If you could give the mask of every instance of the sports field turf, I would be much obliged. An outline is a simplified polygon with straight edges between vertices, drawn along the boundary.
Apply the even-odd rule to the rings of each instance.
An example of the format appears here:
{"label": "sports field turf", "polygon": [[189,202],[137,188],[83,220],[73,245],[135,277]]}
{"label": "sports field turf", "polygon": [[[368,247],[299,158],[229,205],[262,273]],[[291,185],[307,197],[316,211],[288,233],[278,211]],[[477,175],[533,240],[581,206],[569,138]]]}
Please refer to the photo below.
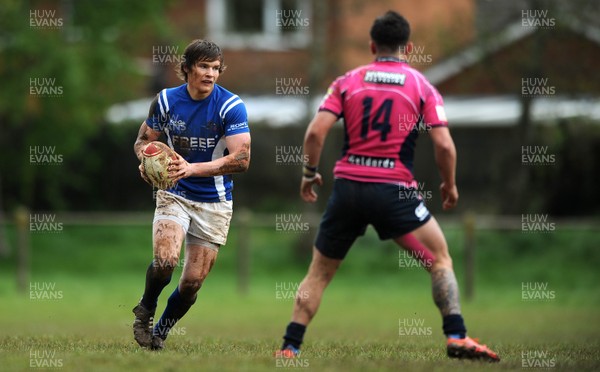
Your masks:
{"label": "sports field turf", "polygon": [[[599,232],[564,232],[536,236],[514,233],[481,233],[478,238],[476,298],[462,305],[471,337],[478,337],[501,355],[502,361],[497,364],[450,360],[446,357],[440,318],[430,296],[429,278],[421,269],[399,268],[398,251],[390,244],[379,244],[371,230],[359,243],[327,291],[319,313],[308,331],[301,357],[292,361],[273,358],[291,311],[290,289],[302,278],[304,267],[294,263],[290,251],[297,234],[279,234],[265,228],[252,234],[249,292],[244,296],[237,293],[235,271],[236,230],[232,231],[230,244],[224,248],[212,274],[208,278],[196,304],[177,326],[161,352],[151,352],[139,348],[131,338],[132,308],[141,295],[144,273],[149,257],[149,227],[85,227],[67,226],[58,234],[32,234],[32,289],[23,295],[15,292],[14,255],[0,262],[0,370],[30,370],[44,367],[64,371],[110,371],[263,370],[300,369],[324,371],[371,371],[390,370],[425,371],[550,369],[555,370],[600,370],[600,294],[598,290]],[[449,230],[448,235],[462,288],[463,272],[460,231]],[[536,287],[535,292],[546,299],[523,300],[523,285]],[[159,305],[161,311],[175,284],[175,279],[164,292]],[[15,242],[10,228],[10,241]]]}

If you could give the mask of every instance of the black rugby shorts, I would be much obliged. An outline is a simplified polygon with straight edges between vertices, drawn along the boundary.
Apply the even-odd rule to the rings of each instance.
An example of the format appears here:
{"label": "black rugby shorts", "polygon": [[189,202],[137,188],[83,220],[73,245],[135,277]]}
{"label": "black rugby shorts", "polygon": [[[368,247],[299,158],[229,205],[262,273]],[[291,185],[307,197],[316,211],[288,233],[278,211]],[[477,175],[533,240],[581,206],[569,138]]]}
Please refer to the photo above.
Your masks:
{"label": "black rugby shorts", "polygon": [[381,240],[396,238],[412,231],[426,223],[431,216],[417,190],[403,187],[396,184],[374,183],[360,182],[339,178],[334,181],[333,191],[328,201],[327,207],[321,221],[315,244],[316,248],[327,257],[337,259],[343,259],[358,236],[363,236],[369,224],[373,225]]}

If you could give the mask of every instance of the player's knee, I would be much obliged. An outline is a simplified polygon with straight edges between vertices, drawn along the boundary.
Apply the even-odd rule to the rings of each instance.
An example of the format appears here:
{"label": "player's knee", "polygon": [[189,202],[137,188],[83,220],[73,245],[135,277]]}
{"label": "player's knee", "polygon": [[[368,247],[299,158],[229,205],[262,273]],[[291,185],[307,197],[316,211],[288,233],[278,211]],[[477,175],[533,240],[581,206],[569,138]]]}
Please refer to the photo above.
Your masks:
{"label": "player's knee", "polygon": [[436,254],[433,262],[432,269],[445,268],[452,268],[453,264],[452,259],[448,252],[439,252],[441,253]]}
{"label": "player's knee", "polygon": [[154,251],[155,253],[153,262],[158,271],[172,272],[179,262],[179,257],[175,250],[171,247],[170,243],[158,241],[155,244]]}
{"label": "player's knee", "polygon": [[197,278],[193,279],[189,278],[182,278],[179,285],[180,294],[186,298],[193,298],[202,286],[203,280]]}
{"label": "player's knee", "polygon": [[156,272],[167,275],[171,275],[178,263],[179,259],[176,255],[155,255],[153,262],[153,265],[156,271]]}

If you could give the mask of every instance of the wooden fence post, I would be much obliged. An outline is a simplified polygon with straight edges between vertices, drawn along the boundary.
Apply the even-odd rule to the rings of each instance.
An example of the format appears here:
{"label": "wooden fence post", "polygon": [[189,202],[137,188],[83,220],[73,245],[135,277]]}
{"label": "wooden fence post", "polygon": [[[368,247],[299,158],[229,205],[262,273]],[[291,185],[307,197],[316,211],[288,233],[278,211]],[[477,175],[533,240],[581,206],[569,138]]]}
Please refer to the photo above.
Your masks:
{"label": "wooden fence post", "polygon": [[474,296],[475,274],[475,230],[476,226],[475,217],[472,212],[467,212],[464,218],[464,245],[466,282],[465,285],[465,299],[468,301],[472,300]]}
{"label": "wooden fence post", "polygon": [[5,229],[5,225],[7,222],[4,217],[3,209],[2,196],[2,181],[0,176],[0,258],[4,258],[9,256],[9,248],[6,236]]}
{"label": "wooden fence post", "polygon": [[16,209],[15,214],[15,219],[17,234],[17,287],[20,293],[25,293],[28,289],[30,261],[29,242],[29,212],[27,208],[21,206]]}
{"label": "wooden fence post", "polygon": [[237,286],[240,294],[245,295],[248,293],[250,273],[249,275],[250,259],[250,231],[249,226],[252,217],[250,211],[246,209],[241,209],[238,214],[239,227],[238,232],[238,238],[237,267]]}

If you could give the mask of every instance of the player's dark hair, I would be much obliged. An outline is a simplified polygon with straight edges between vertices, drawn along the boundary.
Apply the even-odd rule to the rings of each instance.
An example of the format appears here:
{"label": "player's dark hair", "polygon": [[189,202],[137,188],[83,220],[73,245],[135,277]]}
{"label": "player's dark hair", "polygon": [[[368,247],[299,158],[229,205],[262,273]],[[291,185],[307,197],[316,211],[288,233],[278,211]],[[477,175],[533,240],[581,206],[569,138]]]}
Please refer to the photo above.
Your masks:
{"label": "player's dark hair", "polygon": [[405,46],[409,40],[410,32],[410,26],[407,20],[402,16],[396,12],[390,10],[383,15],[375,19],[370,31],[370,36],[379,52],[386,52],[393,53],[397,52],[399,48]]}
{"label": "player's dark hair", "polygon": [[188,80],[188,74],[185,70],[190,70],[198,61],[206,61],[211,62],[219,60],[220,64],[219,73],[222,73],[226,68],[223,61],[223,54],[219,46],[213,42],[200,39],[196,39],[186,46],[184,53],[183,58],[177,69],[177,73],[180,78],[187,82]]}

